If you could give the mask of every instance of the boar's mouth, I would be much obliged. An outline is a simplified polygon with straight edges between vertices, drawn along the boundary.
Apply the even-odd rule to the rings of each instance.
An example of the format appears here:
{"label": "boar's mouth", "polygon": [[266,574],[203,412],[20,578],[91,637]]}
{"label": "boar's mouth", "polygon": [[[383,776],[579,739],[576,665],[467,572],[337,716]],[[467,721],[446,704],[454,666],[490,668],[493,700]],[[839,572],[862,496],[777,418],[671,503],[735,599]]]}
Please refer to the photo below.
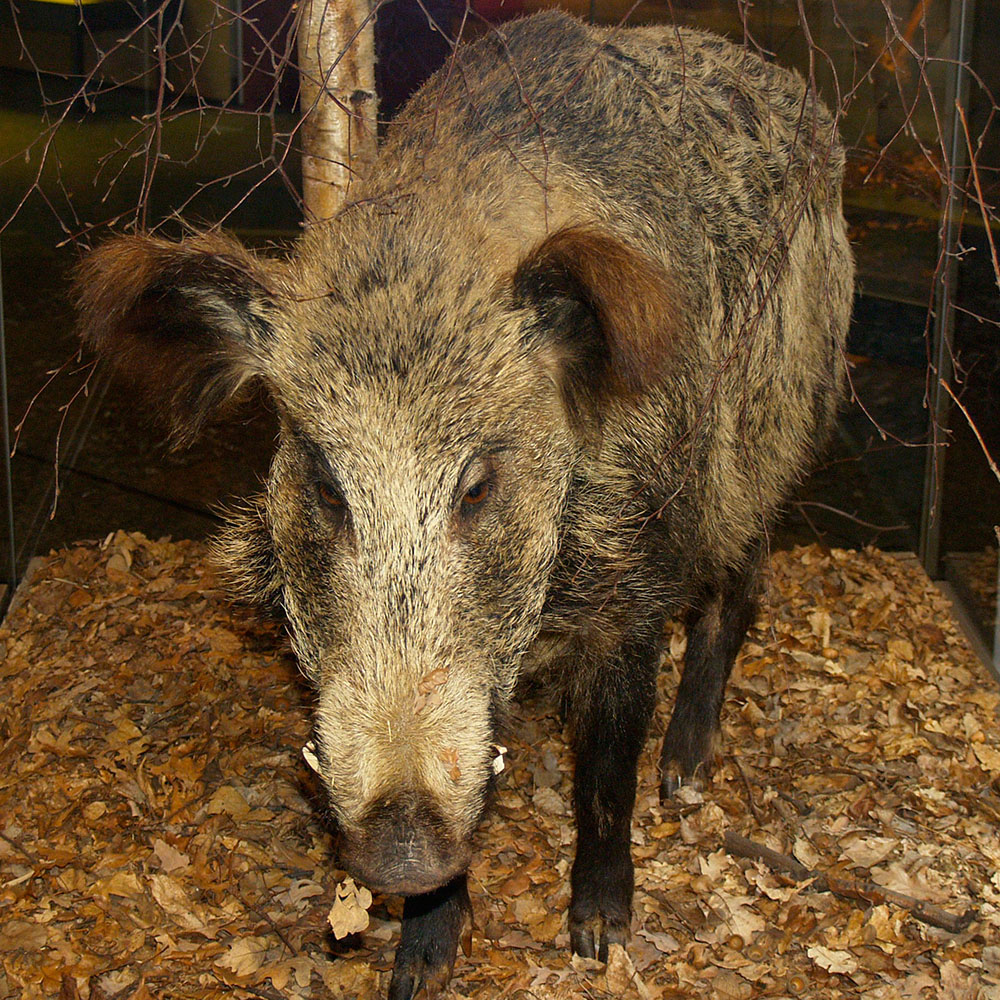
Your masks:
{"label": "boar's mouth", "polygon": [[374,891],[407,896],[423,894],[439,888],[467,870],[471,855],[471,845],[468,841],[456,839],[428,796],[414,793],[404,793],[381,799],[369,808],[356,831],[340,828],[339,862],[347,873]]}

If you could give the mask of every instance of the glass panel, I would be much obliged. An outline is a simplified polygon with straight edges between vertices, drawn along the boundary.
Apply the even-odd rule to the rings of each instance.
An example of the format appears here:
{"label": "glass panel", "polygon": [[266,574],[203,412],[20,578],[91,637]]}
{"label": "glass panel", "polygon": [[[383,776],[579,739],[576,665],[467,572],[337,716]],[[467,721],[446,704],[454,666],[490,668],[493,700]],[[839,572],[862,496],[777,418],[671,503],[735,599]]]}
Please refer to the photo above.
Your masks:
{"label": "glass panel", "polygon": [[13,492],[10,456],[10,432],[5,317],[4,302],[2,245],[0,245],[0,446],[3,450],[3,459],[0,463],[0,495],[2,499],[2,526],[0,530],[0,615],[2,615],[18,579],[18,568],[15,561],[16,544],[13,521]]}
{"label": "glass panel", "polygon": [[[827,103],[841,109],[840,130],[849,154],[844,200],[858,263],[858,291],[850,340],[854,405],[845,409],[824,466],[806,483],[784,526],[782,541],[805,541],[818,534],[833,544],[919,549],[928,448],[928,399],[933,395],[935,336],[946,336],[945,355],[955,371],[939,420],[947,446],[937,460],[943,490],[934,512],[943,560],[927,558],[928,569],[950,580],[986,650],[997,662],[997,523],[1000,518],[1000,479],[996,468],[1000,447],[1000,312],[996,206],[1000,201],[1000,128],[997,124],[1000,66],[994,55],[1000,36],[1000,2],[946,3],[925,0],[764,2],[748,5],[701,0],[641,3],[630,20],[671,21],[714,30],[759,48],[815,79]],[[959,191],[958,227],[953,257],[941,254],[942,206],[952,168]],[[953,153],[950,143],[962,31],[973,41],[963,50],[971,66],[960,92],[963,113],[957,120],[959,146]],[[630,6],[616,0],[595,0],[576,8],[606,23],[618,23]],[[946,279],[955,308],[953,328],[936,304],[939,282]]]}
{"label": "glass panel", "polygon": [[[259,404],[179,457],[166,454],[154,424],[136,424],[134,399],[76,358],[66,287],[80,245],[95,241],[104,223],[158,225],[176,235],[181,215],[200,224],[221,221],[256,245],[287,239],[299,229],[298,155],[294,147],[296,82],[289,33],[292,5],[280,0],[222,7],[209,0],[119,0],[61,19],[12,21],[12,5],[0,5],[0,197],[12,422],[21,425],[15,467],[15,510],[22,561],[39,548],[126,527],[157,534],[203,535],[214,525],[209,509],[222,494],[253,492],[268,460],[274,420]],[[816,0],[737,3],[715,0],[570,0],[566,6],[596,21],[670,21],[720,31],[814,77],[827,103],[838,108],[849,159],[845,202],[859,267],[858,294],[850,343],[855,404],[846,408],[825,461],[791,507],[779,541],[825,540],[829,544],[917,549],[928,437],[928,361],[933,355],[935,276],[944,271],[939,249],[943,177],[947,176],[948,86],[960,0]],[[1000,453],[997,285],[992,237],[1000,171],[994,94],[1000,94],[1000,61],[990,58],[1000,40],[1000,2],[977,0],[967,127],[978,172],[959,178],[965,191],[957,256],[954,390],[960,401],[944,417],[948,441],[940,522],[944,569],[960,593],[980,601],[982,633],[991,643],[996,620],[997,481],[985,453]],[[397,1],[380,12],[378,73],[384,112],[390,113],[448,53],[440,27],[462,23],[462,3]],[[542,0],[476,0],[475,9],[495,18],[550,5]],[[92,21],[100,8],[116,23]]]}
{"label": "glass panel", "polygon": [[255,492],[267,466],[275,419],[258,403],[224,428],[212,428],[190,452],[168,454],[161,429],[130,392],[79,357],[68,293],[73,268],[83,248],[104,238],[106,223],[120,231],[136,224],[175,236],[184,228],[178,217],[202,226],[222,221],[256,246],[295,236],[301,216],[296,200],[298,155],[290,149],[296,88],[287,68],[288,4],[272,4],[256,18],[258,29],[243,45],[243,63],[236,67],[229,48],[233,14],[207,0],[152,0],[120,0],[80,10],[70,4],[61,18],[39,3],[17,9],[0,5],[0,231],[3,244],[11,418],[16,434],[14,509],[20,569],[35,552],[124,528],[157,536],[202,537],[214,528],[213,508],[225,495]]}
{"label": "glass panel", "polygon": [[1000,650],[997,593],[1000,508],[1000,312],[1000,270],[996,247],[1000,233],[996,206],[1000,205],[1000,129],[996,124],[997,106],[993,95],[1000,95],[1000,65],[997,61],[998,4],[985,2],[977,4],[971,51],[972,83],[966,108],[959,121],[958,135],[970,165],[960,176],[963,192],[957,240],[955,311],[951,358],[954,371],[944,423],[948,443],[943,460],[940,541],[943,573],[965,605],[973,626],[996,668],[1000,668]]}

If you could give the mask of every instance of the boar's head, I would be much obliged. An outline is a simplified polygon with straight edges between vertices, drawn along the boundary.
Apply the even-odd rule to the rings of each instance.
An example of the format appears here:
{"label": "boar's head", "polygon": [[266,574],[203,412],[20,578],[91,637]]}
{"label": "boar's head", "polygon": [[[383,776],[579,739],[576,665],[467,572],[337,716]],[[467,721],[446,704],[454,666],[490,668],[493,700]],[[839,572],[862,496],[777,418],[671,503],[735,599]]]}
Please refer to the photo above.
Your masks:
{"label": "boar's head", "polygon": [[501,722],[516,680],[519,660],[538,630],[581,457],[600,430],[602,413],[655,376],[665,356],[670,297],[657,267],[614,237],[586,228],[560,230],[535,246],[501,274],[493,259],[431,240],[426,247],[398,227],[390,233],[313,234],[291,260],[267,260],[217,232],[174,243],[148,236],[123,236],[95,250],[78,269],[77,292],[83,339],[143,385],[154,408],[165,412],[177,443],[190,440],[210,413],[251,381],[263,382],[280,416],[280,433],[266,491],[232,516],[219,547],[237,596],[281,608],[302,668],[318,691],[314,752],[341,835],[342,860],[346,869],[377,890],[409,894],[430,891],[466,869],[470,840],[487,801]]}

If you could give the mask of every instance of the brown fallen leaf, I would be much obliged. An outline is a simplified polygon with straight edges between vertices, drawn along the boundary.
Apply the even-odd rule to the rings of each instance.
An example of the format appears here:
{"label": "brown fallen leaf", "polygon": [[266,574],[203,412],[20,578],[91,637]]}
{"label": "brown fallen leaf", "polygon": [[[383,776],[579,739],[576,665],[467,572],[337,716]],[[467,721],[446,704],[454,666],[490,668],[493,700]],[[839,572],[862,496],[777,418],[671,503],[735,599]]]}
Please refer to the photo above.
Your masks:
{"label": "brown fallen leaf", "polygon": [[807,954],[822,968],[832,973],[850,974],[858,970],[858,962],[850,952],[832,949],[818,945],[807,948]]}
{"label": "brown fallen leaf", "polygon": [[215,965],[227,970],[240,977],[250,977],[259,970],[265,962],[270,942],[264,937],[247,937],[235,940],[231,942],[224,953],[216,960]]}
{"label": "brown fallen leaf", "polygon": [[328,914],[328,922],[336,938],[341,939],[351,934],[362,932],[369,926],[368,910],[372,904],[372,894],[366,887],[357,886],[352,878],[348,877],[336,886],[336,899]]}
{"label": "brown fallen leaf", "polygon": [[188,867],[190,863],[190,857],[159,838],[153,838],[153,851],[156,858],[164,872],[169,873]]}
{"label": "brown fallen leaf", "polygon": [[651,994],[639,975],[625,947],[620,944],[612,944],[608,950],[608,958],[605,974],[606,981],[609,992],[615,996],[623,995],[630,989],[634,990],[642,1000],[650,1000]]}

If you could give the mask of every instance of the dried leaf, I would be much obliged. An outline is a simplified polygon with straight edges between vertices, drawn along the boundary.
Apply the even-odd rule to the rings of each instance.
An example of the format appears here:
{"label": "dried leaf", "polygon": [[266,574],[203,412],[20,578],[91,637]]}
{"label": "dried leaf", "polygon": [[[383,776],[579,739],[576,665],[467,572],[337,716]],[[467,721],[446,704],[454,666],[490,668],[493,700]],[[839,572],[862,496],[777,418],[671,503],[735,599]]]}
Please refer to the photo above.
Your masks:
{"label": "dried leaf", "polygon": [[878,947],[888,954],[892,954],[897,947],[906,943],[906,939],[901,930],[907,919],[907,913],[902,910],[892,908],[887,905],[883,904],[872,908],[868,922],[875,934]]}
{"label": "dried leaf", "polygon": [[619,944],[612,944],[608,950],[608,958],[605,976],[609,992],[615,996],[623,995],[631,988],[644,1000],[650,997],[650,992],[639,976],[625,948]]}
{"label": "dried leaf", "polygon": [[1000,749],[995,748],[982,743],[973,744],[972,750],[982,767],[991,774],[1000,775]]}
{"label": "dried leaf", "polygon": [[352,878],[348,877],[336,887],[336,899],[328,914],[328,922],[336,938],[340,939],[354,933],[359,933],[367,928],[369,924],[368,910],[372,903],[372,896],[368,888],[357,886]]}
{"label": "dried leaf", "polygon": [[679,947],[679,941],[668,933],[652,932],[644,928],[642,928],[636,933],[651,944],[662,954],[671,955],[678,951]]}
{"label": "dried leaf", "polygon": [[428,672],[422,677],[418,683],[418,693],[426,695],[439,688],[446,682],[449,674],[449,668],[445,666],[441,666],[433,669]]}
{"label": "dried leaf", "polygon": [[237,820],[245,819],[250,811],[250,807],[246,799],[240,791],[231,785],[224,785],[213,794],[206,806],[206,811],[211,814],[225,813]]}
{"label": "dried leaf", "polygon": [[554,815],[567,815],[569,811],[566,801],[552,787],[542,787],[537,790],[532,797],[532,801],[536,808],[543,813]]}
{"label": "dried leaf", "polygon": [[44,926],[22,920],[9,920],[0,927],[0,947],[4,950],[22,949],[29,951],[33,951],[43,948],[47,942],[47,932]]}
{"label": "dried leaf", "polygon": [[284,905],[294,907],[305,900],[323,895],[325,890],[319,883],[306,879],[299,879],[294,882],[289,889],[278,897]]}
{"label": "dried leaf", "polygon": [[215,965],[227,970],[240,977],[249,977],[258,972],[264,963],[268,951],[269,943],[267,939],[262,937],[247,937],[233,941],[222,955],[216,960]]}
{"label": "dried leaf", "polygon": [[794,857],[808,868],[813,869],[822,867],[823,863],[822,857],[805,837],[797,837],[794,844],[793,851]]}
{"label": "dried leaf", "polygon": [[930,873],[926,871],[909,873],[900,862],[895,862],[887,867],[873,869],[871,875],[873,881],[884,887],[928,902],[943,903],[949,898],[947,894],[936,881],[932,881]]}
{"label": "dried leaf", "polygon": [[440,759],[444,764],[452,781],[458,782],[461,778],[461,771],[458,761],[458,752],[456,748],[448,748],[441,752]]}
{"label": "dried leaf", "polygon": [[895,838],[873,837],[864,838],[859,837],[852,840],[848,847],[844,848],[842,856],[850,860],[854,865],[864,868],[869,868],[879,863],[899,847],[899,840]]}
{"label": "dried leaf", "polygon": [[831,631],[832,619],[828,610],[821,609],[812,613],[807,617],[814,636],[818,638],[822,647],[829,647]]}
{"label": "dried leaf", "polygon": [[153,838],[153,851],[161,868],[168,873],[187,867],[190,863],[189,857],[161,839]]}
{"label": "dried leaf", "polygon": [[832,973],[850,974],[857,971],[858,965],[857,960],[847,951],[834,950],[818,945],[807,948],[807,954],[822,968]]}
{"label": "dried leaf", "polygon": [[898,638],[888,640],[887,649],[889,653],[905,661],[912,661],[914,658],[914,648],[912,643],[908,639]]}

